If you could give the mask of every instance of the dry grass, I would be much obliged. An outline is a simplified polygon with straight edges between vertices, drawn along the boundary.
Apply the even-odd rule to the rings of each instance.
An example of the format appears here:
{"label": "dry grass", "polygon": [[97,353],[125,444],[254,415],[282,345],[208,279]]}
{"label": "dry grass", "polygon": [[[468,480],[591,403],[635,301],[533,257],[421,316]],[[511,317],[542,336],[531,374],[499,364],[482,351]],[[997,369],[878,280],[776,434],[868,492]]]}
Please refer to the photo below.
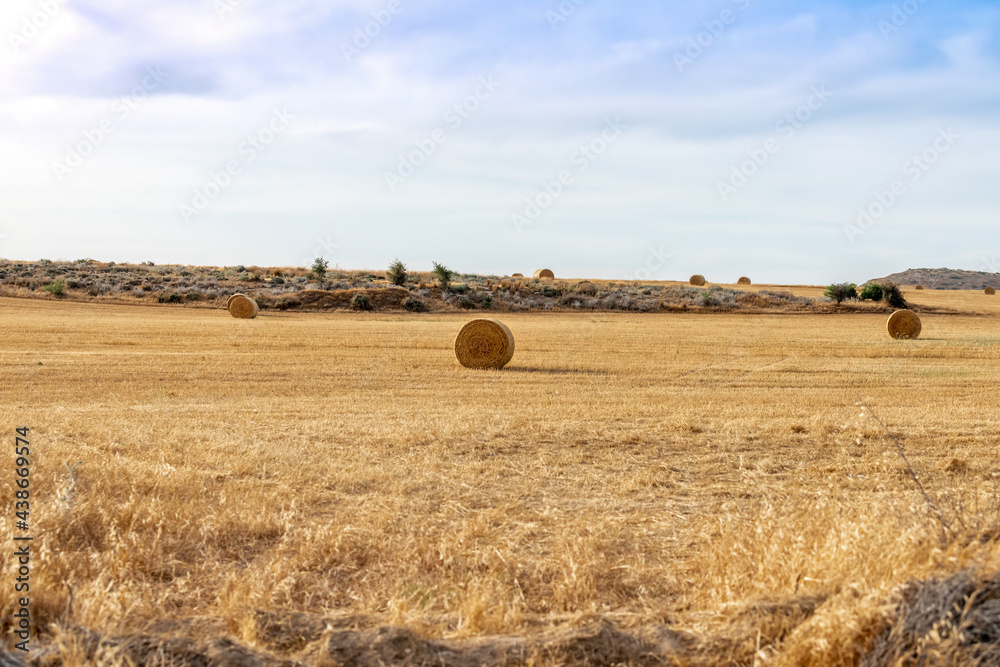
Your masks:
{"label": "dry grass", "polygon": [[[988,581],[997,558],[995,387],[1000,379],[1000,344],[995,316],[925,316],[923,337],[903,343],[885,338],[885,315],[507,314],[503,318],[517,333],[517,357],[505,372],[470,372],[458,366],[451,346],[465,316],[268,314],[246,323],[219,311],[0,299],[0,360],[5,434],[22,424],[33,428],[33,613],[50,662],[116,664],[150,655],[218,657],[213,664],[247,664],[254,655],[277,654],[305,664],[403,662],[458,660],[500,662],[503,654],[533,664],[671,661],[689,664],[857,664],[867,651],[902,651],[894,640],[921,626],[900,605],[916,582],[968,572],[973,581]],[[882,428],[857,403],[871,404],[901,443],[939,515],[930,509]],[[13,473],[0,477],[0,494],[13,499]],[[3,585],[0,606],[10,609],[12,587]],[[13,559],[6,549],[0,561],[9,580]],[[9,545],[13,526],[5,520],[0,533]],[[65,465],[81,460],[72,479]]]}

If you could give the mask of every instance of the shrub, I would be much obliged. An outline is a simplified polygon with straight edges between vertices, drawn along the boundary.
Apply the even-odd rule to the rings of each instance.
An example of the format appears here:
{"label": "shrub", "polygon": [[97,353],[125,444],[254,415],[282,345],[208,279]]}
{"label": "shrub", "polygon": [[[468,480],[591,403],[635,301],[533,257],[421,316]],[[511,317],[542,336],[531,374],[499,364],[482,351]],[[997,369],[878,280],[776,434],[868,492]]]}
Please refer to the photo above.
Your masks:
{"label": "shrub", "polygon": [[848,283],[842,283],[840,284],[832,284],[826,288],[824,295],[829,298],[840,304],[847,299],[857,299],[857,294],[856,287]]}
{"label": "shrub", "polygon": [[242,282],[248,282],[251,280],[250,276],[247,272],[243,272],[239,274],[238,279]]}
{"label": "shrub", "polygon": [[475,309],[477,306],[473,301],[466,297],[462,297],[459,301],[458,304],[461,308],[466,309]]}
{"label": "shrub", "polygon": [[865,301],[881,301],[883,298],[883,286],[877,283],[869,283],[864,285],[859,296],[860,300]]}
{"label": "shrub", "polygon": [[902,309],[908,308],[908,305],[898,285],[890,281],[887,281],[882,284],[883,300],[887,302],[891,307]]}
{"label": "shrub", "polygon": [[58,297],[63,295],[65,290],[65,283],[62,279],[57,279],[45,286],[43,289],[53,295]]}
{"label": "shrub", "polygon": [[412,312],[422,312],[426,310],[426,307],[423,302],[413,297],[408,297],[404,304],[405,310]]}
{"label": "shrub", "polygon": [[701,293],[702,301],[702,305],[706,307],[710,307],[718,305],[718,301],[713,293],[709,291],[704,291]]}
{"label": "shrub", "polygon": [[449,269],[443,265],[433,261],[433,272],[438,282],[439,286],[443,289],[448,289],[452,280],[455,276],[455,272]]}
{"label": "shrub", "polygon": [[168,294],[164,292],[158,295],[157,299],[159,303],[180,303],[182,299],[181,295],[177,293],[172,293]]}
{"label": "shrub", "polygon": [[481,304],[482,308],[487,310],[492,308],[493,304],[493,299],[492,295],[488,295],[483,298]]}
{"label": "shrub", "polygon": [[351,298],[350,305],[353,310],[357,310],[366,311],[371,309],[371,302],[367,295],[361,294],[356,294]]}
{"label": "shrub", "polygon": [[319,282],[325,281],[327,270],[329,266],[329,262],[321,257],[317,257],[313,263],[311,269],[313,274]]}
{"label": "shrub", "polygon": [[285,283],[284,279],[279,276],[277,276],[272,278],[270,282],[275,285],[280,285]]}

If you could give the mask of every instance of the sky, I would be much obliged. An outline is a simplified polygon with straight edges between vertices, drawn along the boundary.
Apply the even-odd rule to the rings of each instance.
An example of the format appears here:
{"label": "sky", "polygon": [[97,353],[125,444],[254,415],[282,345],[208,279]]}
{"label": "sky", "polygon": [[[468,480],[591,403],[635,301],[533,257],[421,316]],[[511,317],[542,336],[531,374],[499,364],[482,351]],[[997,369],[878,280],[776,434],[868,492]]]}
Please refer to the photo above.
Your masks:
{"label": "sky", "polygon": [[306,267],[318,256],[343,269],[383,269],[397,257],[413,270],[429,270],[435,261],[461,272],[503,275],[550,267],[558,277],[669,280],[700,274],[724,284],[745,275],[760,283],[799,284],[857,283],[913,267],[943,267],[1000,272],[1000,4],[993,1],[826,2],[803,0],[457,2],[402,0],[4,0],[0,19],[0,258]]}

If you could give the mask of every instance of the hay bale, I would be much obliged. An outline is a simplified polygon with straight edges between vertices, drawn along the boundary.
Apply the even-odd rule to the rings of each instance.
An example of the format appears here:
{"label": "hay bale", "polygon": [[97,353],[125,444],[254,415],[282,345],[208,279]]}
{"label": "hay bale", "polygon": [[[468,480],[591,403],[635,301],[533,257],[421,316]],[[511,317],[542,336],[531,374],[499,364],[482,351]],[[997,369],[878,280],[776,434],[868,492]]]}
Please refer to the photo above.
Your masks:
{"label": "hay bale", "polygon": [[533,276],[535,279],[539,279],[550,280],[555,278],[554,274],[551,270],[547,269],[540,269],[535,271]]}
{"label": "hay bale", "polygon": [[890,336],[895,339],[914,339],[918,337],[921,331],[922,327],[921,321],[917,314],[907,309],[902,309],[894,312],[889,318],[887,322],[887,330]]}
{"label": "hay bale", "polygon": [[476,319],[467,323],[460,331],[455,342],[455,353],[460,363],[467,368],[480,369],[500,369],[511,360],[515,348],[513,335],[507,326],[495,319]]}
{"label": "hay bale", "polygon": [[919,284],[915,286],[916,291],[917,290],[924,290],[925,288],[921,285],[919,285]]}
{"label": "hay bale", "polygon": [[582,281],[577,283],[573,290],[575,293],[593,296],[597,294],[597,289],[595,285],[589,281]]}
{"label": "hay bale", "polygon": [[995,288],[991,287],[987,287],[985,290],[985,294],[988,295],[994,295],[997,293],[996,292]]}
{"label": "hay bale", "polygon": [[704,286],[706,283],[704,276],[696,274],[691,277],[689,281],[690,285],[695,286]]}
{"label": "hay bale", "polygon": [[234,294],[228,300],[227,305],[227,309],[231,316],[238,319],[253,319],[258,315],[259,309],[257,303],[252,299],[242,294]]}
{"label": "hay bale", "polygon": [[737,284],[742,285],[751,285],[751,280],[747,277],[743,276],[738,279]]}
{"label": "hay bale", "polygon": [[513,273],[511,276],[511,278],[522,278],[524,277],[523,274],[519,273]]}

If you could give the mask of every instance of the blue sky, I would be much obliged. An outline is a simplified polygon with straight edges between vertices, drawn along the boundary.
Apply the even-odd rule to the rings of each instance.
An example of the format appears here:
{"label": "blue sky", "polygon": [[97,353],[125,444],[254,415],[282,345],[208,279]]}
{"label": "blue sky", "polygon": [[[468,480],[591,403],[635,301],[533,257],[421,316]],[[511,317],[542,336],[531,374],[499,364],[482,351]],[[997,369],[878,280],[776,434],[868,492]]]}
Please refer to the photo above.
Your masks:
{"label": "blue sky", "polygon": [[1000,7],[991,2],[764,2],[760,0],[672,3],[577,0],[505,3],[386,0],[348,2],[227,0],[12,0],[0,12],[0,257],[11,259],[78,259],[200,264],[305,265],[318,255],[343,268],[383,268],[396,256],[418,271],[437,261],[463,272],[508,274],[546,267],[565,277],[680,279],[699,272],[715,283],[747,275],[759,282],[819,284],[869,278],[921,266],[1000,271],[1000,112]]}

